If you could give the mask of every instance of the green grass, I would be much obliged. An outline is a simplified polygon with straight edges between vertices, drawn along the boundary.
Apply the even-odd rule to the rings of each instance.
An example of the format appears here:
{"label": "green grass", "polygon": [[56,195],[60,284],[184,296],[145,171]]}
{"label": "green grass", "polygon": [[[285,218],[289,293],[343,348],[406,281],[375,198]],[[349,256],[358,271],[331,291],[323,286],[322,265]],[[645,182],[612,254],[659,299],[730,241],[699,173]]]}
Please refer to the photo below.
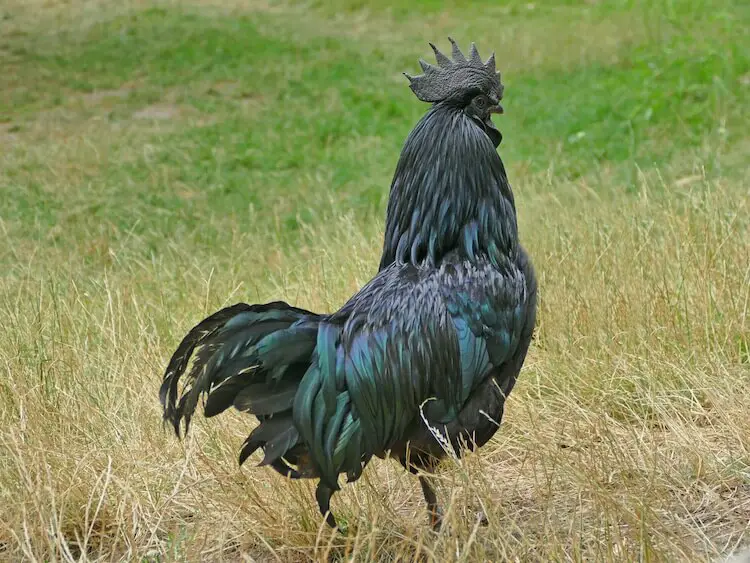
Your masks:
{"label": "green grass", "polygon": [[[0,558],[75,559],[237,559],[242,552],[262,560],[346,559],[699,560],[719,558],[750,542],[749,404],[750,201],[748,165],[750,113],[750,6],[738,1],[481,2],[312,1],[303,5],[266,0],[200,0],[118,3],[106,0],[13,0],[0,9],[0,313],[6,320],[0,349]],[[373,463],[361,483],[347,488],[333,503],[352,531],[346,540],[320,529],[308,483],[289,484],[266,471],[236,468],[235,454],[250,425],[239,415],[199,424],[184,449],[161,428],[156,393],[164,364],[186,329],[226,302],[283,299],[319,310],[334,310],[372,275],[378,262],[388,185],[404,138],[426,107],[414,98],[401,71],[416,72],[418,57],[429,57],[428,39],[446,47],[446,35],[476,41],[484,57],[494,49],[507,87],[501,151],[514,186],[523,238],[539,271],[542,300],[537,338],[499,434],[482,452],[445,468],[440,494],[449,504],[450,530],[436,537],[426,530],[418,486],[388,463]],[[490,517],[490,528],[474,529],[471,513],[481,504]]]}

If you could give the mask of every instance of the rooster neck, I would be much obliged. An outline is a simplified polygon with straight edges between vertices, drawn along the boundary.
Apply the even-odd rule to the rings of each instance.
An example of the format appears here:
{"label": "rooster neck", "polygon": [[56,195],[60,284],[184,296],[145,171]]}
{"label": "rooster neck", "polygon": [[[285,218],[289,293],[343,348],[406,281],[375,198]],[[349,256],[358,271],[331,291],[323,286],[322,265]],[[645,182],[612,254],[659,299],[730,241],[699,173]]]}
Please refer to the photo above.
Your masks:
{"label": "rooster neck", "polygon": [[411,132],[405,143],[392,182],[387,211],[384,246],[380,269],[395,261],[437,265],[448,253],[472,261],[483,255],[495,263],[504,255],[515,255],[518,245],[516,213],[513,196],[502,161],[489,138],[480,127],[459,108],[436,103]]}

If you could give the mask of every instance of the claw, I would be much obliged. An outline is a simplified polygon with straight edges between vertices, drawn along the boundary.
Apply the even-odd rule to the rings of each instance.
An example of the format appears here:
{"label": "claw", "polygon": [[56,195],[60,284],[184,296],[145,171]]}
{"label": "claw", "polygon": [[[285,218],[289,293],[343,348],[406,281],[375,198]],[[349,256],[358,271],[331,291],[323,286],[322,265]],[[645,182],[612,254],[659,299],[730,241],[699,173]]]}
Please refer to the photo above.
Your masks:
{"label": "claw", "polygon": [[443,523],[443,514],[441,509],[436,507],[435,509],[430,511],[429,516],[429,523],[431,527],[435,532],[439,532],[441,530]]}

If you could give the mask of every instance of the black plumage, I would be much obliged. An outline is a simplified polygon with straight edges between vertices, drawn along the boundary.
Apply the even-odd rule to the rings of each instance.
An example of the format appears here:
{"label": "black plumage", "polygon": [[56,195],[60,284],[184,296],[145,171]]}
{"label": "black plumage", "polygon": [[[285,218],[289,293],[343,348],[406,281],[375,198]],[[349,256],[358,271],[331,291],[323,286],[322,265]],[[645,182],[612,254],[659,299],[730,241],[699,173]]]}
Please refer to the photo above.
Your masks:
{"label": "black plumage", "polygon": [[433,524],[440,521],[437,501],[427,475],[450,448],[459,456],[463,447],[480,447],[495,434],[503,415],[504,405],[523,364],[534,329],[537,286],[531,262],[519,243],[514,198],[497,148],[502,138],[491,120],[491,113],[500,113],[503,87],[495,70],[494,56],[483,64],[473,44],[468,60],[453,42],[453,60],[435,49],[438,67],[420,61],[426,74],[409,78],[417,98],[434,103],[407,138],[392,183],[387,212],[384,244],[379,273],[336,313],[320,315],[279,302],[260,305],[239,304],[219,311],[196,326],[182,341],[167,368],[160,394],[165,416],[178,433],[183,420],[186,432],[200,395],[206,395],[204,414],[213,417],[231,406],[256,416],[260,422],[241,448],[240,463],[261,447],[266,455],[261,462],[292,478],[319,478],[316,498],[329,524],[336,525],[329,511],[330,496],[339,488],[339,474],[354,482],[373,455],[383,457],[389,452],[409,470],[418,473]]}

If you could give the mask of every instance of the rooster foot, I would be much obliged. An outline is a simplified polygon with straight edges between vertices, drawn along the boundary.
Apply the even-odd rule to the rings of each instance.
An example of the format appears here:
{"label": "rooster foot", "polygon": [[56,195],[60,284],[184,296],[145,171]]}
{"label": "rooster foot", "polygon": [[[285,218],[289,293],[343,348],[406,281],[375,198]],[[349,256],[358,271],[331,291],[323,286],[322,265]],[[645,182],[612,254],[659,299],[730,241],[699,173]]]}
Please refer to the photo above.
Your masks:
{"label": "rooster foot", "polygon": [[436,532],[440,531],[442,527],[443,523],[443,514],[442,510],[438,507],[433,507],[435,508],[429,511],[429,524],[432,529]]}

